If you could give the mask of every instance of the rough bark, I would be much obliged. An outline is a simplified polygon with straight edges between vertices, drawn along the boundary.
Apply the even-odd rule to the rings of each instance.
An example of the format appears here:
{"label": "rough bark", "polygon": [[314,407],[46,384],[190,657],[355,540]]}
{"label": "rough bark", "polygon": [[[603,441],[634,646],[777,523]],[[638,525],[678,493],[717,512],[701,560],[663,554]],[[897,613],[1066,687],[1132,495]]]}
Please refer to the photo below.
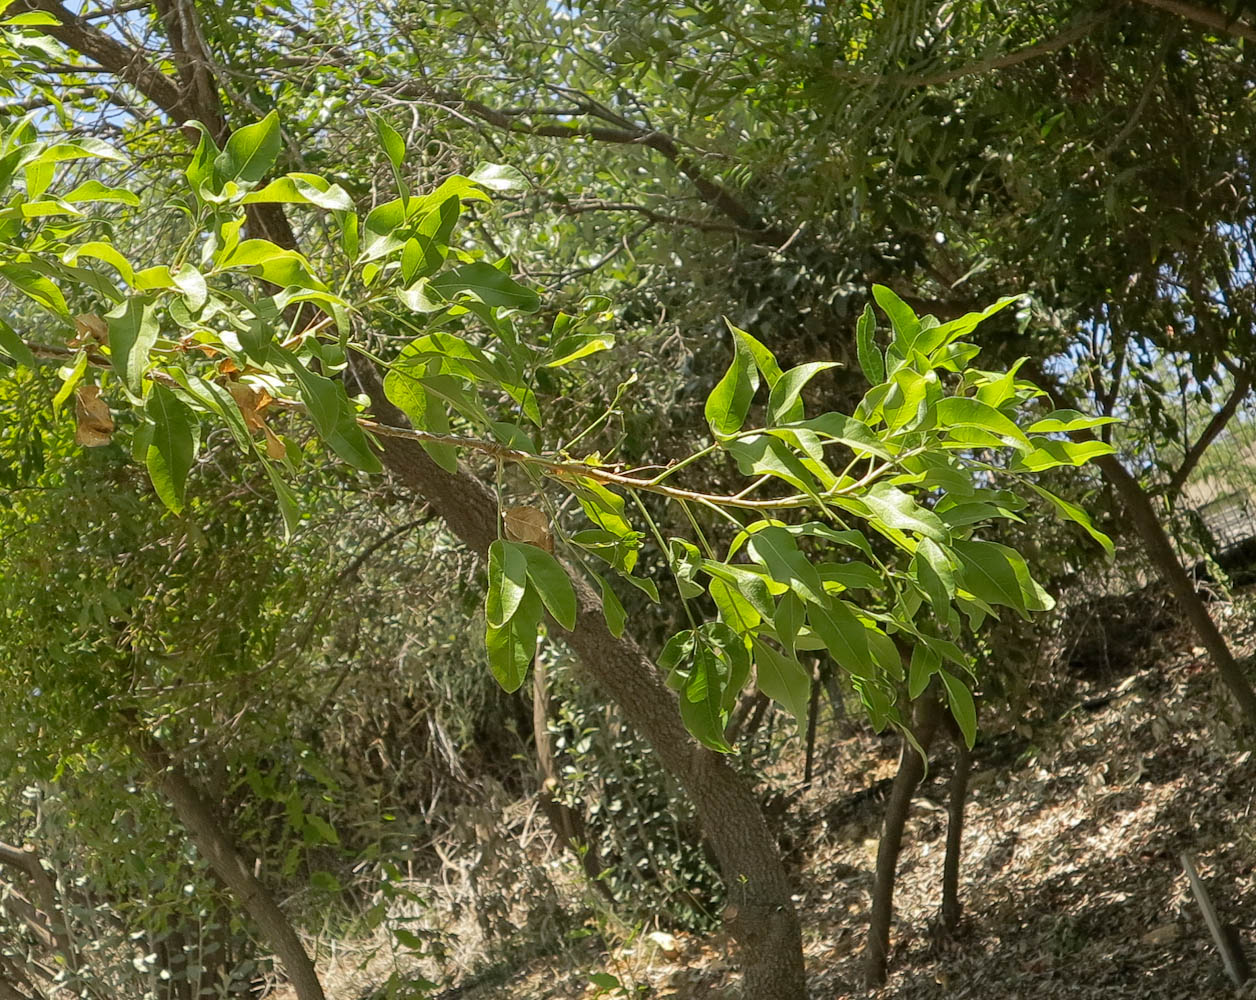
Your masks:
{"label": "rough bark", "polygon": [[948,717],[948,730],[956,746],[956,760],[948,791],[948,820],[946,850],[944,861],[942,901],[940,914],[942,931],[948,934],[955,930],[962,914],[962,905],[959,899],[959,875],[962,856],[962,841],[965,809],[971,763],[971,752],[953,719]]}
{"label": "rough bark", "polygon": [[[716,753],[699,745],[683,727],[674,694],[667,689],[651,660],[630,638],[615,639],[607,629],[599,598],[578,575],[573,580],[580,606],[575,630],[563,636],[588,676],[622,709],[625,720],[648,741],[664,768],[678,781],[696,807],[703,832],[717,857],[729,896],[723,918],[739,948],[746,995],[761,1000],[798,1000],[807,996],[799,924],[778,849],[748,784]],[[391,474],[431,504],[465,545],[483,556],[496,536],[497,502],[481,482],[461,471],[449,472],[437,465],[416,442],[394,438],[381,439],[382,459]],[[358,364],[355,371],[364,390],[370,395],[376,416],[385,423],[405,426],[405,416],[388,402],[374,372]]]}
{"label": "rough bark", "polygon": [[145,734],[137,734],[134,741],[136,751],[148,767],[199,851],[203,855],[215,874],[234,895],[239,904],[254,922],[283,965],[298,1000],[326,1000],[313,964],[293,926],[265,885],[254,875],[251,867],[233,842],[220,817],[181,766],[172,760],[161,745]]}
{"label": "rough bark", "polygon": [[[864,967],[865,985],[871,988],[882,985],[885,981],[888,956],[890,927],[893,914],[893,894],[898,858],[911,800],[925,773],[925,757],[904,737],[899,766],[887,804],[884,826],[879,845]],[[921,749],[927,752],[943,715],[943,707],[932,685],[915,703],[914,735]]]}

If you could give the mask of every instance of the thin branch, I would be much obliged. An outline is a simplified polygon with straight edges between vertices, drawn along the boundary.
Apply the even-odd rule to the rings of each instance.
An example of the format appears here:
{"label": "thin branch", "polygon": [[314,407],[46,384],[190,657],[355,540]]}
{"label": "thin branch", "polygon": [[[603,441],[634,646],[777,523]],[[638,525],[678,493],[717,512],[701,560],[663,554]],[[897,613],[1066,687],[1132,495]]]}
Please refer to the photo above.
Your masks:
{"label": "thin branch", "polygon": [[1256,29],[1243,22],[1227,17],[1222,13],[1177,0],[1132,0],[1134,2],[1166,11],[1202,25],[1248,41],[1256,42]]}
{"label": "thin branch", "polygon": [[986,59],[947,71],[902,78],[898,80],[881,78],[875,81],[878,85],[896,82],[907,88],[914,88],[934,86],[965,77],[1003,69],[1029,61],[1059,50],[1086,36],[1093,28],[1109,16],[1109,12],[1101,12],[1082,19],[1076,24],[1051,38],[1000,56]]}
{"label": "thin branch", "polygon": [[1171,497],[1178,493],[1206,450],[1227,425],[1252,388],[1252,377],[1246,373],[1241,373],[1237,378],[1232,392],[1224,404],[1213,417],[1195,442],[1186,453],[1182,463],[1171,478],[1166,488],[1167,494]]}
{"label": "thin branch", "polygon": [[646,206],[628,202],[613,202],[598,200],[589,200],[555,204],[556,209],[561,213],[573,215],[596,211],[617,212],[631,212],[642,215],[653,222],[671,225],[686,226],[704,231],[725,232],[741,232],[741,227],[735,224],[673,215],[656,211]]}

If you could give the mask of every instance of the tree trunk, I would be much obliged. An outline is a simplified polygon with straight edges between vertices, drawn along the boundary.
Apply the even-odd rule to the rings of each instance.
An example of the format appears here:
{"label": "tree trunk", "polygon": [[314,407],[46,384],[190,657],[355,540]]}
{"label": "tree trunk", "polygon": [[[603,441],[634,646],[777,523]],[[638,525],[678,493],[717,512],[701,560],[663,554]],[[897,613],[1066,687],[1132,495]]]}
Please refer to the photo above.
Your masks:
{"label": "tree trunk", "polygon": [[820,669],[818,663],[813,669],[809,701],[804,768],[803,789],[809,789],[812,784],[813,776],[821,684]]}
{"label": "tree trunk", "polygon": [[[904,737],[899,764],[887,804],[884,827],[880,841],[865,957],[865,985],[870,988],[882,985],[885,981],[893,907],[893,894],[897,865],[905,824],[913,795],[925,773],[925,759],[908,740]],[[932,684],[915,703],[914,734],[921,748],[927,752],[944,711],[935,688]]]}
{"label": "tree trunk", "polygon": [[29,915],[28,924],[37,935],[49,934],[52,942],[70,972],[77,972],[80,966],[79,958],[70,935],[68,925],[58,899],[56,887],[34,851],[0,842],[0,863],[17,869],[25,874],[34,888],[34,896],[42,916],[36,911]]}
{"label": "tree trunk", "polygon": [[549,729],[549,722],[552,714],[547,672],[542,658],[538,656],[533,663],[533,728],[537,760],[539,805],[560,841],[578,860],[590,884],[613,906],[616,902],[614,895],[601,877],[603,866],[599,853],[593,843],[589,841],[583,815],[577,810],[558,800],[555,794],[559,786],[559,782]]}
{"label": "tree trunk", "polygon": [[971,762],[971,753],[958,726],[948,712],[947,727],[956,747],[956,761],[948,792],[948,820],[946,850],[944,862],[941,919],[942,930],[947,934],[952,933],[958,925],[962,912],[958,886],[961,861],[964,814]]}
{"label": "tree trunk", "polygon": [[1152,563],[1172,590],[1178,602],[1232,693],[1250,727],[1256,728],[1256,693],[1236,661],[1225,639],[1217,627],[1173,547],[1157,516],[1145,491],[1113,454],[1096,458],[1096,464],[1117,493],[1143,540]]}
{"label": "tree trunk", "polygon": [[[1147,494],[1114,454],[1098,456],[1094,462],[1116,493],[1143,540],[1152,563],[1164,581],[1169,585],[1182,609],[1234,697],[1249,726],[1256,727],[1256,692],[1238,665],[1174,549],[1153,508]],[[1047,375],[1032,358],[1023,368],[1025,374],[1050,393],[1055,405],[1079,409],[1053,377]],[[1075,441],[1097,441],[1091,432],[1083,430],[1070,434]]]}
{"label": "tree trunk", "polygon": [[250,866],[233,843],[220,818],[180,765],[174,762],[155,739],[139,732],[133,741],[136,751],[149,768],[200,852],[216,875],[234,895],[239,904],[255,923],[283,965],[298,1000],[325,1000],[325,995],[312,962],[292,925],[269,891],[253,873]]}
{"label": "tree trunk", "polygon": [[[695,805],[703,831],[718,858],[729,897],[723,918],[739,948],[746,996],[761,1000],[800,1000],[807,996],[799,924],[779,851],[750,788],[721,755],[700,746],[683,726],[674,694],[666,688],[654,664],[630,638],[614,639],[606,625],[599,598],[579,575],[572,578],[580,606],[575,630],[563,637],[580,661],[583,672],[620,706],[626,721],[648,741],[665,769],[676,779]],[[483,557],[497,534],[496,498],[477,480],[461,471],[450,473],[436,464],[416,442],[394,438],[380,439],[384,464],[396,478],[430,503],[464,544]],[[405,416],[385,398],[375,372],[358,363],[354,371],[371,400],[377,419],[405,427]]]}

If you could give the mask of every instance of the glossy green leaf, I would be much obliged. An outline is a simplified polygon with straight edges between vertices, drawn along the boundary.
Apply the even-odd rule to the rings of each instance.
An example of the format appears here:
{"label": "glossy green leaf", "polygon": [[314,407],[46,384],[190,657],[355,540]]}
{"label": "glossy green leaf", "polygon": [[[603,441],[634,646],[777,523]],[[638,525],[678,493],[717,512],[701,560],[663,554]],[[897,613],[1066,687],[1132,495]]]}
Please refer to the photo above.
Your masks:
{"label": "glossy green leaf", "polygon": [[1082,508],[1036,484],[1030,483],[1030,487],[1039,495],[1048,500],[1063,516],[1079,525],[1096,541],[1102,546],[1109,555],[1114,555],[1114,545],[1110,537],[1095,526],[1089,514]]}
{"label": "glossy green leaf", "polygon": [[499,539],[490,544],[488,556],[488,586],[486,596],[486,619],[490,627],[501,628],[512,618],[523,600],[527,587],[527,559],[520,545]]}
{"label": "glossy green leaf", "polygon": [[969,427],[989,433],[1005,443],[1025,452],[1031,451],[1032,447],[1026,434],[1010,419],[992,406],[973,397],[951,396],[938,401],[936,408],[938,426],[944,429],[954,427]]}
{"label": "glossy green leaf", "polygon": [[1013,470],[1021,471],[1038,472],[1057,467],[1073,467],[1082,465],[1098,457],[1115,453],[1114,447],[1106,442],[1095,440],[1077,442],[1042,438],[1036,438],[1033,443],[1036,447],[1027,453],[1018,455],[1012,466]]}
{"label": "glossy green leaf", "polygon": [[822,372],[838,366],[836,362],[814,362],[797,366],[783,373],[771,388],[768,405],[769,421],[775,424],[801,420],[804,415],[801,392],[814,377]]}
{"label": "glossy green leaf", "polygon": [[977,716],[975,703],[971,691],[964,683],[946,670],[939,668],[937,672],[942,679],[946,689],[950,710],[963,735],[966,745],[971,748],[974,744],[977,730]]}
{"label": "glossy green leaf", "polygon": [[933,676],[941,667],[941,657],[933,648],[923,642],[917,642],[913,647],[910,661],[908,677],[908,692],[911,699],[917,699],[923,694]]}
{"label": "glossy green leaf", "polygon": [[793,655],[785,655],[757,636],[753,641],[753,648],[758,688],[784,708],[801,723],[808,718],[811,678],[806,669]]}
{"label": "glossy green leaf", "polygon": [[1118,422],[1118,418],[1109,416],[1089,416],[1072,409],[1061,409],[1052,411],[1026,428],[1027,433],[1036,434],[1041,433],[1064,432],[1092,429],[1096,427]]}
{"label": "glossy green leaf", "polygon": [[730,324],[733,336],[734,356],[730,367],[708,396],[704,410],[706,419],[714,435],[719,438],[735,434],[742,426],[748,413],[751,402],[759,384],[759,373],[746,337]]}
{"label": "glossy green leaf", "polygon": [[473,262],[453,268],[438,275],[430,280],[428,287],[450,301],[465,294],[488,306],[513,309],[526,313],[535,312],[541,304],[536,292],[520,284],[504,272],[484,262]]}
{"label": "glossy green leaf", "polygon": [[543,612],[541,600],[533,588],[528,588],[516,611],[507,624],[499,628],[489,625],[486,630],[486,650],[491,671],[502,688],[509,693],[519,689],[526,678],[528,669],[535,655],[538,637],[538,628]]}
{"label": "glossy green leaf", "polygon": [[562,627],[571,632],[575,628],[577,613],[577,601],[574,589],[565,570],[553,555],[535,546],[515,543],[526,559],[528,578],[547,610]]}
{"label": "glossy green leaf", "polygon": [[36,366],[35,358],[30,349],[12,327],[2,319],[0,319],[0,351],[2,351],[18,363],[32,369]]}
{"label": "glossy green leaf", "polygon": [[773,578],[789,587],[803,599],[814,604],[823,605],[829,603],[818,571],[801,551],[788,531],[778,526],[768,526],[752,534],[748,543],[748,550],[752,558],[766,569]]}
{"label": "glossy green leaf", "polygon": [[1010,606],[1026,618],[1029,611],[1049,610],[1055,602],[1031,577],[1023,557],[1013,549],[997,543],[977,540],[953,541],[952,548],[960,562],[959,583],[976,597],[990,605]]}
{"label": "glossy green leaf", "polygon": [[914,312],[900,297],[887,287],[882,285],[873,285],[873,296],[877,303],[887,315],[893,325],[895,346],[902,348],[910,347],[921,327],[921,323]]}
{"label": "glossy green leaf", "polygon": [[329,210],[352,211],[355,205],[347,192],[338,185],[332,184],[314,174],[298,173],[289,173],[270,182],[263,187],[248,194],[242,200],[243,204],[269,203],[286,204],[307,204]]}
{"label": "glossy green leaf", "polygon": [[355,467],[369,473],[377,473],[383,471],[380,462],[357,421],[343,386],[321,375],[311,372],[299,361],[291,358],[289,366],[296,378],[300,396],[318,433],[338,456]]}
{"label": "glossy green leaf", "polygon": [[187,477],[194,463],[199,435],[199,424],[193,411],[168,388],[160,384],[154,384],[145,405],[145,412],[153,424],[152,437],[147,449],[146,464],[154,488],[162,502],[173,512],[178,513],[184,508]]}
{"label": "glossy green leaf", "polygon": [[862,623],[842,600],[831,600],[825,604],[812,604],[807,609],[807,619],[837,664],[848,672],[858,677],[871,678],[875,671],[868,642],[867,631]]}
{"label": "glossy green leaf", "polygon": [[65,318],[69,318],[69,310],[63,294],[55,284],[33,267],[11,263],[0,263],[0,275],[17,289],[40,305]]}
{"label": "glossy green leaf", "polygon": [[942,547],[929,538],[922,538],[918,545],[912,567],[932,606],[937,614],[942,614],[949,605],[955,593],[954,571],[950,559]]}
{"label": "glossy green leaf", "polygon": [[152,297],[133,295],[104,316],[107,323],[111,363],[121,379],[134,395],[140,395],[142,376],[148,365],[150,352],[159,334],[159,325]]}
{"label": "glossy green leaf", "polygon": [[885,378],[885,359],[875,342],[876,319],[871,304],[867,304],[857,324],[857,355],[860,368],[871,385],[881,384]]}
{"label": "glossy green leaf", "polygon": [[225,147],[215,160],[215,172],[225,181],[236,181],[251,184],[261,181],[274,164],[280,152],[282,142],[278,114],[272,110],[260,122],[234,130]]}
{"label": "glossy green leaf", "polygon": [[623,636],[627,620],[627,612],[607,580],[599,578],[604,616],[610,633],[617,639]]}
{"label": "glossy green leaf", "polygon": [[909,495],[889,484],[882,482],[876,484],[859,498],[879,520],[893,528],[905,531],[913,531],[938,543],[947,540],[947,529],[939,517],[933,512],[919,505]]}

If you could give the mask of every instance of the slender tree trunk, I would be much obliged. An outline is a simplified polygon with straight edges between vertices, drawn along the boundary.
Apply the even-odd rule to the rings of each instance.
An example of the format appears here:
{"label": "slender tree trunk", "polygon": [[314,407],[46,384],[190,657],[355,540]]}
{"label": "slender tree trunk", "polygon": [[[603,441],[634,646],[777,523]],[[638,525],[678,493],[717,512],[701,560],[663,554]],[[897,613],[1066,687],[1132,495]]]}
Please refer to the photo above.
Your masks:
{"label": "slender tree trunk", "polygon": [[228,833],[220,817],[181,766],[174,762],[159,743],[148,735],[140,733],[134,739],[135,750],[150,769],[197,848],[216,875],[234,895],[238,903],[253,920],[281,962],[299,1000],[326,1000],[313,964],[296,931],[265,885],[257,878]]}
{"label": "slender tree trunk", "polygon": [[[1256,692],[1238,665],[1225,639],[1221,634],[1172,545],[1146,493],[1115,455],[1098,456],[1094,462],[1115,491],[1143,541],[1152,564],[1173,592],[1179,604],[1233,695],[1249,726],[1256,728]],[[1056,404],[1078,409],[1054,377],[1048,376],[1032,358],[1023,368],[1025,374],[1050,393]],[[1077,441],[1097,440],[1091,432],[1083,430],[1070,435]]]}
{"label": "slender tree trunk", "polygon": [[814,767],[815,751],[821,687],[820,669],[817,663],[813,668],[808,711],[803,788],[808,790],[812,784]]}
{"label": "slender tree trunk", "polygon": [[1256,693],[1236,661],[1224,637],[1219,630],[1172,545],[1157,516],[1145,491],[1114,455],[1106,455],[1094,460],[1113,487],[1143,540],[1152,563],[1169,586],[1234,697],[1249,726],[1256,728]]}
{"label": "slender tree trunk", "polygon": [[948,934],[952,933],[958,925],[962,912],[962,905],[959,899],[959,877],[962,854],[962,840],[966,799],[971,762],[971,752],[948,710],[947,728],[956,746],[955,768],[949,785],[948,796],[948,819],[946,851],[944,860],[941,923],[943,931]]}
{"label": "slender tree trunk", "polygon": [[611,904],[616,904],[615,896],[601,877],[603,865],[597,848],[588,838],[583,815],[556,797],[559,781],[549,728],[552,712],[547,670],[542,659],[538,656],[533,663],[533,728],[537,759],[539,805],[561,843],[577,858],[591,886]]}
{"label": "slender tree trunk", "polygon": [[[882,985],[886,977],[890,930],[893,913],[893,894],[897,864],[905,825],[914,793],[925,773],[925,760],[912,744],[904,737],[899,767],[891,788],[879,847],[865,958],[865,985],[870,988]],[[921,748],[927,752],[943,715],[943,708],[935,688],[932,684],[915,703],[914,734]]]}
{"label": "slender tree trunk", "polygon": [[[580,604],[575,630],[562,636],[579,659],[583,672],[620,706],[626,721],[649,742],[664,768],[678,781],[696,807],[702,830],[717,857],[728,896],[723,918],[739,948],[746,996],[761,1000],[801,1000],[807,996],[799,924],[779,851],[750,787],[722,756],[699,745],[683,727],[674,695],[665,685],[650,658],[629,638],[615,639],[607,628],[598,595],[577,575],[572,580]],[[381,441],[383,464],[403,483],[430,503],[464,544],[483,557],[497,534],[497,501],[481,482],[460,471],[451,473],[438,466],[416,442],[387,437]],[[405,416],[385,398],[375,372],[356,364],[357,379],[370,396],[376,417],[387,423],[405,426]]]}

